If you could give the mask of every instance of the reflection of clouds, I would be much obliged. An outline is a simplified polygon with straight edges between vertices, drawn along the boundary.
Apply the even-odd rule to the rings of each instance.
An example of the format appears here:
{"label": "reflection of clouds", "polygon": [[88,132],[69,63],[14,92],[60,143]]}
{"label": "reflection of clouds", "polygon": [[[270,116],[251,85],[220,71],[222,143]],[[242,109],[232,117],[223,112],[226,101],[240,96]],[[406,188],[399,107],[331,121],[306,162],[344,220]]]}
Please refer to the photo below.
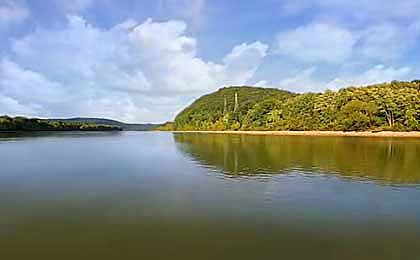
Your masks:
{"label": "reflection of clouds", "polygon": [[300,172],[333,174],[345,177],[360,177],[395,183],[420,183],[420,174],[417,170],[420,166],[420,161],[416,160],[420,155],[420,141],[413,139],[381,139],[336,137],[304,137],[230,135],[210,134],[176,133],[174,137],[178,149],[197,160],[201,164],[208,165],[222,170],[225,174],[233,177],[238,176],[258,176],[292,172],[296,169]]}

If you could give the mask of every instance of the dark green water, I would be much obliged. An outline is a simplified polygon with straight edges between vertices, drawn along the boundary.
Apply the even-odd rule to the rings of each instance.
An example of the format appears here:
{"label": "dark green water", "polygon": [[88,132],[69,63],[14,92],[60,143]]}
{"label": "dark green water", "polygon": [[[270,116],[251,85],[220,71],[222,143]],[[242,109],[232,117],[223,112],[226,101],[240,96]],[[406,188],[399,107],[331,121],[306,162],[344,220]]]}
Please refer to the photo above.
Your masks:
{"label": "dark green water", "polygon": [[379,139],[361,138],[257,136],[124,132],[120,133],[78,133],[42,134],[27,136],[1,135],[0,143],[0,259],[323,259],[382,259],[420,259],[420,139]]}

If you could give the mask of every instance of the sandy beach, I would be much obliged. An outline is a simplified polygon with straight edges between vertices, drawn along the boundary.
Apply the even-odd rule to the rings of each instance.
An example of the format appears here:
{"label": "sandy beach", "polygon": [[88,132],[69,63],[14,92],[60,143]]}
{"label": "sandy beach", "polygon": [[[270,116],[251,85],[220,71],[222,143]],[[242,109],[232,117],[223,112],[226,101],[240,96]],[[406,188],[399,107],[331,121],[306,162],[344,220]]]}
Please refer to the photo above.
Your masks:
{"label": "sandy beach", "polygon": [[394,132],[390,131],[376,132],[354,132],[332,131],[172,131],[175,133],[191,133],[214,134],[233,134],[256,135],[268,135],[291,136],[331,136],[356,137],[401,137],[420,138],[420,132]]}

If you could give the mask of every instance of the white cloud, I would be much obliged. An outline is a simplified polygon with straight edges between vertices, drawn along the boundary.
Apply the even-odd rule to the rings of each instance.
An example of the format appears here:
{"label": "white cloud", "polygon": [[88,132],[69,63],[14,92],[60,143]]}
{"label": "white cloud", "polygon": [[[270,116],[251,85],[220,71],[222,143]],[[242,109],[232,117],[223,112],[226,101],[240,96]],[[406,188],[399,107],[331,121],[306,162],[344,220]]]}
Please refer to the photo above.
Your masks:
{"label": "white cloud", "polygon": [[403,29],[401,30],[392,24],[384,24],[382,25],[377,25],[367,28],[362,34],[362,38],[360,46],[360,50],[362,55],[369,58],[371,57],[381,59],[391,59],[399,56],[404,50],[407,42],[405,40],[401,41],[404,37]]}
{"label": "white cloud", "polygon": [[3,0],[0,4],[0,28],[10,26],[8,25],[21,22],[24,20],[29,17],[30,13],[28,9],[24,5],[14,1],[8,0]]}
{"label": "white cloud", "polygon": [[268,81],[264,80],[261,80],[259,81],[254,84],[253,85],[253,86],[260,87],[268,87],[269,85]]}
{"label": "white cloud", "polygon": [[40,112],[40,108],[38,107],[33,107],[26,105],[26,106],[21,104],[16,100],[10,97],[6,96],[0,94],[0,106],[2,114],[3,115],[22,115],[33,116]]}
{"label": "white cloud", "polygon": [[282,14],[289,15],[312,15],[314,20],[308,24],[299,28],[280,33],[274,49],[278,49],[280,53],[299,60],[311,66],[316,62],[325,61],[324,57],[331,62],[352,62],[363,63],[364,65],[382,63],[396,63],[404,59],[419,44],[420,28],[420,21],[418,13],[420,9],[420,0],[405,0],[396,4],[394,0],[355,0],[351,1],[343,0],[306,0],[296,1],[286,0],[281,3]]}
{"label": "white cloud", "polygon": [[408,67],[401,67],[397,68],[391,67],[387,67],[383,65],[377,65],[359,74],[353,74],[337,77],[329,81],[321,80],[316,78],[316,74],[317,70],[316,67],[310,67],[298,72],[294,76],[282,79],[276,85],[280,86],[283,89],[287,89],[298,93],[307,92],[317,92],[324,91],[328,89],[335,90],[346,87],[353,86],[357,87],[362,86],[388,82],[395,80],[409,80],[412,75],[412,70]]}
{"label": "white cloud", "polygon": [[343,87],[354,86],[359,86],[375,84],[393,81],[394,80],[406,80],[410,76],[411,70],[409,67],[393,68],[395,67],[387,67],[383,65],[377,65],[370,69],[359,75],[355,75],[344,77],[337,77],[325,85],[329,89],[338,89]]}
{"label": "white cloud", "polygon": [[279,83],[279,86],[283,89],[292,90],[290,91],[299,92],[316,92],[323,88],[322,83],[321,83],[314,79],[314,75],[316,71],[316,67],[311,67],[306,69],[305,69],[294,76],[287,78],[282,79]]}
{"label": "white cloud", "polygon": [[414,46],[418,37],[420,34],[420,29],[417,23],[413,23],[408,26],[399,25],[392,23],[382,23],[369,26],[360,33],[360,39],[357,50],[364,58],[372,58],[385,61],[401,58],[406,54],[408,50]]}
{"label": "white cloud", "polygon": [[[186,25],[183,21],[172,20],[165,22],[155,22],[149,19],[139,25],[133,21],[127,21],[107,30],[96,28],[77,16],[69,16],[67,26],[60,30],[48,30],[39,28],[25,37],[14,41],[9,58],[3,60],[1,67],[0,95],[4,98],[9,98],[41,116],[72,116],[76,115],[89,116],[107,116],[132,122],[139,121],[163,121],[172,119],[174,112],[182,108],[191,98],[216,89],[222,85],[241,85],[251,80],[266,53],[268,46],[259,42],[238,45],[224,58],[222,63],[208,62],[197,56],[197,39],[185,35]],[[0,107],[1,111],[10,111],[11,107]],[[8,102],[1,102],[0,106],[7,106]],[[16,110],[16,114],[25,109]]]}
{"label": "white cloud", "polygon": [[255,73],[258,68],[261,61],[267,54],[268,46],[260,42],[255,42],[251,44],[244,43],[235,47],[234,48],[231,53],[227,55],[224,59],[224,78],[227,80],[223,80],[224,84],[233,85],[237,85],[237,83],[244,83],[251,79]]}
{"label": "white cloud", "polygon": [[54,104],[62,102],[64,97],[68,94],[60,85],[59,83],[49,81],[42,75],[35,72],[23,69],[18,65],[5,59],[0,62],[0,93],[3,95],[16,100],[23,105],[36,106],[41,107],[41,104]]}
{"label": "white cloud", "polygon": [[333,21],[328,23],[315,21],[295,29],[282,32],[277,35],[276,40],[272,48],[273,53],[312,66],[321,63],[331,63],[328,65],[337,65],[343,62],[354,62],[366,64],[375,64],[379,62],[394,62],[402,59],[411,51],[416,47],[420,36],[420,20],[411,22],[406,25],[394,22],[384,22],[365,25],[363,28],[353,29],[337,26]]}
{"label": "white cloud", "polygon": [[350,31],[331,24],[321,23],[312,23],[305,26],[302,26],[290,31],[285,31],[278,34],[276,40],[276,46],[273,48],[276,53],[288,56],[307,62],[327,62],[336,63],[341,62],[350,57],[353,47],[356,42],[356,38]]}

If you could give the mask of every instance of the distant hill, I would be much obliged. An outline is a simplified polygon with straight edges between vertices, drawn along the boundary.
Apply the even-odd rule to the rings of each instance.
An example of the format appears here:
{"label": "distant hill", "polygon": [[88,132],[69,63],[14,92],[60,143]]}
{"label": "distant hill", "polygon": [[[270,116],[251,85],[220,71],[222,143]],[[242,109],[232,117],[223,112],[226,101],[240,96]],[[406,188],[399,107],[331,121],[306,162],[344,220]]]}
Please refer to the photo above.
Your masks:
{"label": "distant hill", "polygon": [[6,115],[4,116],[0,116],[0,132],[11,132],[24,131],[28,132],[37,131],[122,131],[122,127],[115,125],[103,124],[86,122],[74,121],[52,121],[44,119],[35,118],[15,117],[10,117]]}
{"label": "distant hill", "polygon": [[124,131],[150,131],[160,126],[162,124],[129,124],[114,120],[101,118],[89,118],[77,117],[77,118],[55,119],[48,119],[48,121],[57,122],[76,122],[90,124],[106,125],[115,126],[121,127]]}

